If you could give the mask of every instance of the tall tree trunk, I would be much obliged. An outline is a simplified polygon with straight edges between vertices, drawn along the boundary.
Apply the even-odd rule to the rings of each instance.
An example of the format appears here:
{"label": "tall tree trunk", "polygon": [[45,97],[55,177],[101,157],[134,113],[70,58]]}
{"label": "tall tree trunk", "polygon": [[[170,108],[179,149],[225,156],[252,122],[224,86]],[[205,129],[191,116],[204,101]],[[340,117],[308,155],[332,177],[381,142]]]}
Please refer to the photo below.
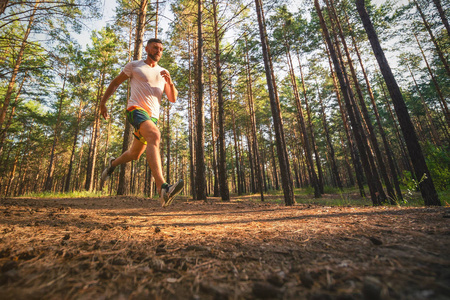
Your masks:
{"label": "tall tree trunk", "polygon": [[12,108],[5,125],[4,127],[0,126],[0,165],[1,163],[1,159],[6,138],[8,130],[10,127],[12,123],[16,108],[19,101],[19,98],[22,92],[23,87],[25,82],[28,78],[28,71],[26,71],[18,90],[17,89],[16,95],[14,101],[12,105]]}
{"label": "tall tree trunk", "polygon": [[[330,69],[330,74],[332,78],[334,90],[340,111],[340,114],[343,122],[344,130],[346,137],[351,158],[354,166],[357,183],[360,192],[361,198],[366,196],[364,189],[364,178],[362,166],[358,155],[357,155],[349,126],[344,107],[342,103],[341,96],[339,90],[335,73],[333,69],[333,64],[331,60],[331,56],[326,41],[324,40],[325,45]],[[354,182],[350,168],[350,165],[347,161],[349,179],[353,186]],[[342,140],[341,144],[344,148],[344,143]]]}
{"label": "tall tree trunk", "polygon": [[[295,76],[289,46],[285,39],[285,48],[292,88],[293,88],[295,101],[297,112],[296,116],[297,116],[300,132],[302,143],[304,147],[305,152],[310,173],[312,177],[312,185],[314,189],[314,198],[321,198],[321,192],[319,180],[316,173],[314,164],[313,159],[310,137],[308,134],[304,117],[304,114],[300,97],[297,85],[297,80]],[[305,85],[303,85],[304,97],[306,97]],[[301,65],[299,60],[300,68],[301,70]],[[304,84],[303,80],[302,84]]]}
{"label": "tall tree trunk", "polygon": [[329,154],[331,163],[331,170],[336,184],[341,191],[343,190],[343,187],[339,172],[336,161],[334,147],[332,143],[328,127],[326,116],[325,109],[321,95],[317,84],[317,91],[319,99],[319,103],[321,108],[323,127],[328,147]]}
{"label": "tall tree trunk", "polygon": [[0,0],[0,15],[3,14],[8,4],[9,0]]}
{"label": "tall tree trunk", "polygon": [[435,127],[433,123],[433,121],[427,105],[421,92],[417,83],[414,75],[409,65],[407,63],[407,67],[410,73],[414,83],[417,91],[421,100],[422,105],[424,109],[426,118],[431,132],[432,133],[432,137],[436,145],[441,146],[441,142],[439,136]]}
{"label": "tall tree trunk", "polygon": [[250,168],[250,189],[251,193],[255,193],[256,192],[255,175],[255,165],[253,157],[254,157],[253,152],[253,142],[251,137],[249,133],[249,125],[246,121],[246,134],[245,136],[247,140],[248,156],[247,154],[248,159],[248,163]]}
{"label": "tall tree trunk", "polygon": [[156,0],[156,4],[155,19],[155,38],[158,38],[158,25],[159,9],[159,0]]}
{"label": "tall tree trunk", "polygon": [[97,91],[95,109],[94,118],[94,123],[93,127],[90,147],[87,167],[85,187],[86,191],[91,191],[94,189],[95,181],[96,175],[95,177],[96,163],[97,159],[100,130],[100,101],[103,94],[105,83],[105,71],[104,67],[101,71],[101,76],[99,81],[99,85]]}
{"label": "tall tree trunk", "polygon": [[276,92],[274,82],[274,78],[272,77],[273,69],[270,59],[270,51],[265,30],[265,24],[263,23],[262,2],[259,0],[255,0],[256,9],[258,20],[264,63],[269,95],[275,132],[277,143],[276,142],[279,160],[285,204],[289,206],[295,203],[293,191],[293,185],[286,146],[280,104],[275,93]]}
{"label": "tall tree trunk", "polygon": [[188,29],[188,81],[189,85],[188,92],[188,106],[189,128],[189,159],[190,169],[189,167],[190,183],[191,192],[193,199],[197,199],[196,195],[195,182],[195,173],[196,175],[195,166],[195,159],[196,155],[195,151],[196,147],[195,148],[196,135],[194,123],[195,123],[194,112],[194,103],[192,87],[193,86],[192,81],[191,49],[191,41],[190,26]]}
{"label": "tall tree trunk", "polygon": [[171,153],[170,145],[171,147],[170,131],[171,130],[170,125],[170,110],[171,106],[169,103],[166,109],[166,117],[167,119],[165,129],[166,127],[166,163],[166,173],[165,175],[167,182],[170,182],[170,170],[171,162],[170,164],[171,158]]}
{"label": "tall tree trunk", "polygon": [[216,130],[216,119],[214,99],[213,94],[212,79],[212,75],[211,64],[208,68],[209,90],[210,106],[211,132],[212,158],[213,184],[213,193],[214,197],[219,197],[220,195],[219,187],[219,183],[217,167],[217,154],[216,147],[217,143]]}
{"label": "tall tree trunk", "polygon": [[219,169],[220,193],[223,201],[228,201],[230,200],[228,184],[228,179],[226,165],[225,135],[224,124],[224,115],[225,117],[224,108],[223,88],[222,75],[222,71],[220,55],[220,45],[219,28],[217,18],[217,5],[216,0],[213,0],[214,31],[215,49],[216,76],[217,80],[218,96],[218,111],[219,133],[218,141],[219,149],[219,164],[218,162]]}
{"label": "tall tree trunk", "polygon": [[[393,155],[391,148],[388,143],[385,131],[382,125],[381,120],[370,83],[360,54],[359,49],[350,24],[348,16],[346,11],[344,9],[346,18],[347,24],[351,33],[352,43],[360,65],[365,81],[368,93],[371,101],[373,112],[375,116],[377,126],[382,138],[383,144],[385,149],[389,167],[391,171],[391,177],[394,183],[396,194],[396,198],[401,201],[403,198],[398,179],[398,175],[394,164]],[[394,200],[392,196],[388,200],[394,205]],[[389,187],[387,187],[389,193],[393,193],[389,191]]]}
{"label": "tall tree trunk", "polygon": [[84,103],[80,100],[79,110],[78,111],[75,129],[74,130],[74,141],[72,147],[71,156],[69,162],[68,173],[67,171],[65,186],[64,190],[67,194],[70,190],[70,184],[73,166],[73,164],[75,156],[76,148],[78,140],[79,127],[81,120],[81,116],[83,104]]}
{"label": "tall tree trunk", "polygon": [[353,130],[353,132],[361,159],[364,171],[367,181],[373,205],[379,205],[381,204],[378,198],[377,190],[374,185],[374,181],[366,151],[362,135],[363,133],[361,125],[356,116],[357,112],[354,108],[352,97],[353,97],[344,68],[341,69],[341,63],[338,58],[336,51],[332,42],[322,14],[318,0],[315,0],[315,6],[326,42],[327,42],[329,51],[332,58],[339,81],[341,89],[346,105],[347,110]]}
{"label": "tall tree trunk", "polygon": [[[353,159],[353,153],[351,149],[345,145],[342,135],[339,135],[340,143],[342,147],[343,151],[344,161],[345,159],[345,165],[347,173],[347,175],[345,178],[347,188],[349,186],[354,186],[355,184],[352,171],[350,162],[348,158],[348,152],[350,152],[351,159]],[[366,195],[364,194],[360,196],[364,197]]]}
{"label": "tall tree trunk", "polygon": [[231,112],[232,117],[233,135],[234,139],[235,159],[235,163],[237,178],[237,182],[236,186],[237,188],[237,192],[239,196],[242,195],[242,186],[241,182],[242,180],[240,175],[241,175],[240,157],[239,154],[237,133],[235,117],[235,113],[233,109]]}
{"label": "tall tree trunk", "polygon": [[442,107],[443,111],[447,124],[448,128],[450,128],[450,112],[448,108],[446,100],[443,95],[440,87],[432,71],[424,52],[416,34],[414,32],[414,36],[418,45],[425,63],[428,71],[435,87],[439,97],[441,107]]}
{"label": "tall tree trunk", "polygon": [[73,190],[78,189],[76,190],[81,190],[81,186],[82,178],[80,178],[81,174],[81,169],[82,161],[84,150],[84,146],[85,142],[84,142],[86,134],[86,128],[83,132],[83,136],[82,136],[80,149],[79,154],[77,171],[76,175],[76,179]]}
{"label": "tall tree trunk", "polygon": [[[307,121],[309,133],[311,140],[311,147],[314,154],[317,169],[318,173],[317,183],[321,194],[325,193],[324,192],[324,182],[322,166],[321,160],[316,141],[314,132],[314,128],[311,115],[311,110],[309,104],[303,72],[303,68],[302,67],[299,53],[297,51],[297,56],[301,78],[302,88],[303,92],[303,96],[305,104],[306,113],[308,118]],[[292,75],[294,73],[293,69],[292,69]],[[291,61],[292,68],[293,66]]]}
{"label": "tall tree trunk", "polygon": [[5,197],[9,197],[12,184],[15,178],[15,174],[17,166],[17,164],[19,156],[19,150],[17,150],[17,154],[15,156],[14,161],[10,174],[6,188],[5,193]]}
{"label": "tall tree trunk", "polygon": [[448,20],[445,15],[445,13],[442,7],[441,2],[440,0],[433,0],[434,3],[439,13],[441,19],[447,31],[447,34],[450,39],[450,28]]}
{"label": "tall tree trunk", "polygon": [[13,93],[16,82],[16,78],[23,60],[24,53],[28,43],[27,41],[33,25],[36,12],[41,0],[36,0],[35,4],[29,19],[27,27],[25,31],[19,51],[16,57],[16,59],[5,95],[5,97],[3,101],[3,105],[0,110],[0,128],[2,128],[6,116],[6,112],[9,106],[10,101]]}
{"label": "tall tree trunk", "polygon": [[[265,166],[266,158],[266,151],[265,153],[266,148],[263,144],[263,147],[261,155],[261,163],[262,175],[264,190],[266,193],[268,190],[267,182],[266,169],[266,164]],[[261,131],[262,131],[260,128],[259,136],[262,137],[263,135]]]}
{"label": "tall tree trunk", "polygon": [[[376,182],[378,192],[380,196],[379,197],[381,201],[385,201],[387,198],[385,193],[376,167],[374,157],[376,160],[382,177],[384,181],[389,195],[392,200],[395,196],[395,193],[389,178],[377,139],[363,96],[350,53],[349,49],[347,45],[340,21],[338,17],[332,0],[326,0],[331,16],[330,18],[332,27],[336,32],[337,29],[347,60],[347,65],[349,66],[350,72],[358,98],[361,114],[368,133],[367,149],[367,153],[372,170],[372,174]],[[375,153],[375,155],[370,151],[369,140]],[[356,103],[354,107],[358,107]]]}
{"label": "tall tree trunk", "polygon": [[[147,12],[148,0],[141,0],[139,7],[139,12],[137,18],[136,30],[135,35],[135,45],[134,49],[133,60],[140,60],[142,57],[143,41],[143,37],[145,28],[146,18]],[[117,194],[120,195],[126,195],[130,193],[131,168],[131,164],[130,162],[123,164],[122,163],[119,175],[119,180]],[[125,130],[123,136],[122,153],[126,151],[130,148],[132,141],[133,137],[132,132],[132,127],[130,123],[125,120]],[[127,100],[128,102],[129,94],[129,88],[128,86]]]}
{"label": "tall tree trunk", "polygon": [[250,118],[251,133],[252,137],[253,145],[253,149],[255,158],[256,184],[261,197],[261,201],[264,201],[263,176],[262,178],[261,164],[262,166],[261,160],[257,137],[256,128],[256,120],[254,104],[253,97],[253,85],[251,71],[250,62],[248,54],[247,43],[247,39],[245,39],[245,51],[247,71],[247,87],[248,103]]}
{"label": "tall tree trunk", "polygon": [[245,174],[245,168],[244,157],[243,152],[244,154],[243,145],[243,135],[241,131],[242,130],[239,130],[238,147],[240,170],[241,187],[242,193],[246,193],[247,192],[246,185],[246,180],[247,178]]}
{"label": "tall tree trunk", "polygon": [[438,44],[430,27],[420,6],[417,1],[418,0],[414,0],[414,2],[416,6],[423,21],[424,25],[428,32],[430,36],[430,38],[433,43],[435,47],[435,49],[440,59],[443,64],[448,76],[450,76],[450,68],[448,64],[447,59],[445,58],[443,53]]}
{"label": "tall tree trunk", "polygon": [[403,169],[405,169],[410,172],[414,177],[414,173],[409,156],[407,152],[406,146],[404,142],[404,140],[400,132],[399,126],[394,114],[390,105],[390,101],[387,96],[384,85],[380,81],[379,85],[381,88],[383,96],[385,107],[387,107],[391,121],[395,130],[396,139],[399,143],[399,147],[401,152],[401,156],[403,161]]}
{"label": "tall tree trunk", "polygon": [[203,88],[204,90],[203,81],[203,45],[202,22],[202,10],[203,2],[202,0],[198,0],[198,12],[197,19],[198,33],[197,54],[196,83],[195,85],[197,89],[196,92],[196,112],[197,128],[196,132],[197,136],[196,155],[196,200],[207,200],[206,190],[206,186],[204,152],[204,109]]}
{"label": "tall tree trunk", "polygon": [[59,135],[62,110],[63,101],[65,97],[65,86],[67,75],[68,68],[68,64],[66,63],[65,73],[64,76],[62,88],[60,95],[60,99],[59,104],[57,118],[54,130],[54,134],[52,147],[50,156],[50,160],[48,168],[47,175],[45,182],[44,189],[46,191],[51,191],[53,182],[54,163],[56,146],[58,142]]}
{"label": "tall tree trunk", "polygon": [[273,131],[269,131],[270,150],[271,159],[272,163],[272,173],[275,190],[279,190],[279,181],[277,168],[274,143],[275,143],[273,139],[272,132]]}
{"label": "tall tree trunk", "polygon": [[356,0],[357,9],[367,34],[373,50],[384,78],[393,102],[396,113],[403,133],[416,175],[420,183],[419,185],[424,201],[426,205],[441,205],[439,198],[434,185],[418,140],[405,103],[400,90],[390,68],[379,42],[378,37],[368,14],[365,8],[364,0]]}

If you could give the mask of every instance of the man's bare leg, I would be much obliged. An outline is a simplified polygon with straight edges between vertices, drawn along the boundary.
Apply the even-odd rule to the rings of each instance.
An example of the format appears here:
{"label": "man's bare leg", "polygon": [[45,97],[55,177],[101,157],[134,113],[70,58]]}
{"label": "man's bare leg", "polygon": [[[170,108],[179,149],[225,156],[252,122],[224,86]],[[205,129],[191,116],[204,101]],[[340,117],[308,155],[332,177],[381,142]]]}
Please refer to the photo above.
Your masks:
{"label": "man's bare leg", "polygon": [[141,156],[145,149],[145,145],[140,141],[137,139],[133,137],[133,139],[132,146],[126,151],[122,153],[122,155],[112,161],[111,166],[115,167],[121,164],[123,164],[133,160],[137,160]]}
{"label": "man's bare leg", "polygon": [[160,132],[156,125],[150,120],[142,122],[139,129],[141,134],[147,142],[146,151],[146,158],[154,178],[158,193],[160,193],[161,187],[165,181],[162,170],[162,166],[160,152],[159,148],[160,144]]}
{"label": "man's bare leg", "polygon": [[109,158],[108,163],[101,176],[100,186],[102,189],[105,182],[106,182],[116,167],[121,164],[126,163],[132,160],[137,160],[142,154],[145,149],[145,145],[140,141],[136,139],[133,139],[132,146],[120,156],[116,159],[112,158],[114,157]]}

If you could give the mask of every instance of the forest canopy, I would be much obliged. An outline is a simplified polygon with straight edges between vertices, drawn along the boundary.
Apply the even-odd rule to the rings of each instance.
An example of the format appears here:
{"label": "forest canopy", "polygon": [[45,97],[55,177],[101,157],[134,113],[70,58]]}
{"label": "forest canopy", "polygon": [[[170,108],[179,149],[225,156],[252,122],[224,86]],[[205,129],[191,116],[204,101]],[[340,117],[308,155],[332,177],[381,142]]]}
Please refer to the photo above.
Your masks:
{"label": "forest canopy", "polygon": [[[105,121],[99,114],[100,100],[108,85],[120,72],[125,64],[142,54],[141,33],[144,41],[156,37],[164,41],[164,54],[159,64],[169,71],[179,92],[177,103],[172,104],[163,98],[158,126],[161,132],[161,154],[165,176],[170,183],[182,178],[186,184],[183,194],[202,201],[213,195],[229,201],[229,194],[266,194],[282,190],[285,205],[294,205],[296,189],[307,189],[316,199],[327,193],[352,189],[375,205],[405,203],[411,199],[411,192],[420,191],[424,205],[443,205],[450,183],[450,113],[448,107],[450,80],[449,56],[450,38],[448,19],[450,4],[449,0],[367,1],[357,0],[275,1],[214,0],[116,1],[113,19],[92,30],[86,25],[100,18],[105,2],[96,0],[36,1],[0,1],[0,197],[21,196],[40,193],[98,192],[152,196],[156,193],[150,170],[144,157],[115,172],[106,186],[100,190],[100,177],[109,157],[119,155],[130,141],[124,112],[129,95],[126,83],[121,86],[107,104],[112,117]],[[80,45],[80,36],[90,41],[85,45]]]}

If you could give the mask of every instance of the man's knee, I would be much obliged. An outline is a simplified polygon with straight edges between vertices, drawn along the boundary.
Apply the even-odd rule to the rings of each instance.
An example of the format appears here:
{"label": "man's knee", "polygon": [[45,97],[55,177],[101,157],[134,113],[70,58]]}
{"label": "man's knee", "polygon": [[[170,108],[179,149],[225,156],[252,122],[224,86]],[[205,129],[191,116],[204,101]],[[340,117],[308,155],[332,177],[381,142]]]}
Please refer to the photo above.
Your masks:
{"label": "man's knee", "polygon": [[[142,126],[140,131],[142,135],[143,135],[147,142],[147,143],[158,144],[159,144],[161,138],[161,134],[158,128],[149,124],[144,124],[146,125]],[[147,121],[150,122],[152,121]]]}
{"label": "man's knee", "polygon": [[149,140],[156,143],[159,143],[161,138],[161,135],[159,130],[153,130],[149,132]]}

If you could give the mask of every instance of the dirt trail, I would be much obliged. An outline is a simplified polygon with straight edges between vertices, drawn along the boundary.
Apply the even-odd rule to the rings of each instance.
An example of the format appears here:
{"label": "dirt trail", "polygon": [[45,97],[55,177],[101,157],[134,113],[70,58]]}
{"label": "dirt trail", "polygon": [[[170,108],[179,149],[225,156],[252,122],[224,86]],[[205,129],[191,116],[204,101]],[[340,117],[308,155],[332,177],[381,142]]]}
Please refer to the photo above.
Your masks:
{"label": "dirt trail", "polygon": [[0,203],[0,299],[450,299],[450,211],[449,207],[431,208],[364,207],[327,207],[315,205],[297,205],[292,207],[234,199],[228,204],[213,198],[208,203],[181,200],[168,208],[160,208],[157,202],[137,197],[101,197],[72,199],[44,199],[24,198],[2,199]]}

